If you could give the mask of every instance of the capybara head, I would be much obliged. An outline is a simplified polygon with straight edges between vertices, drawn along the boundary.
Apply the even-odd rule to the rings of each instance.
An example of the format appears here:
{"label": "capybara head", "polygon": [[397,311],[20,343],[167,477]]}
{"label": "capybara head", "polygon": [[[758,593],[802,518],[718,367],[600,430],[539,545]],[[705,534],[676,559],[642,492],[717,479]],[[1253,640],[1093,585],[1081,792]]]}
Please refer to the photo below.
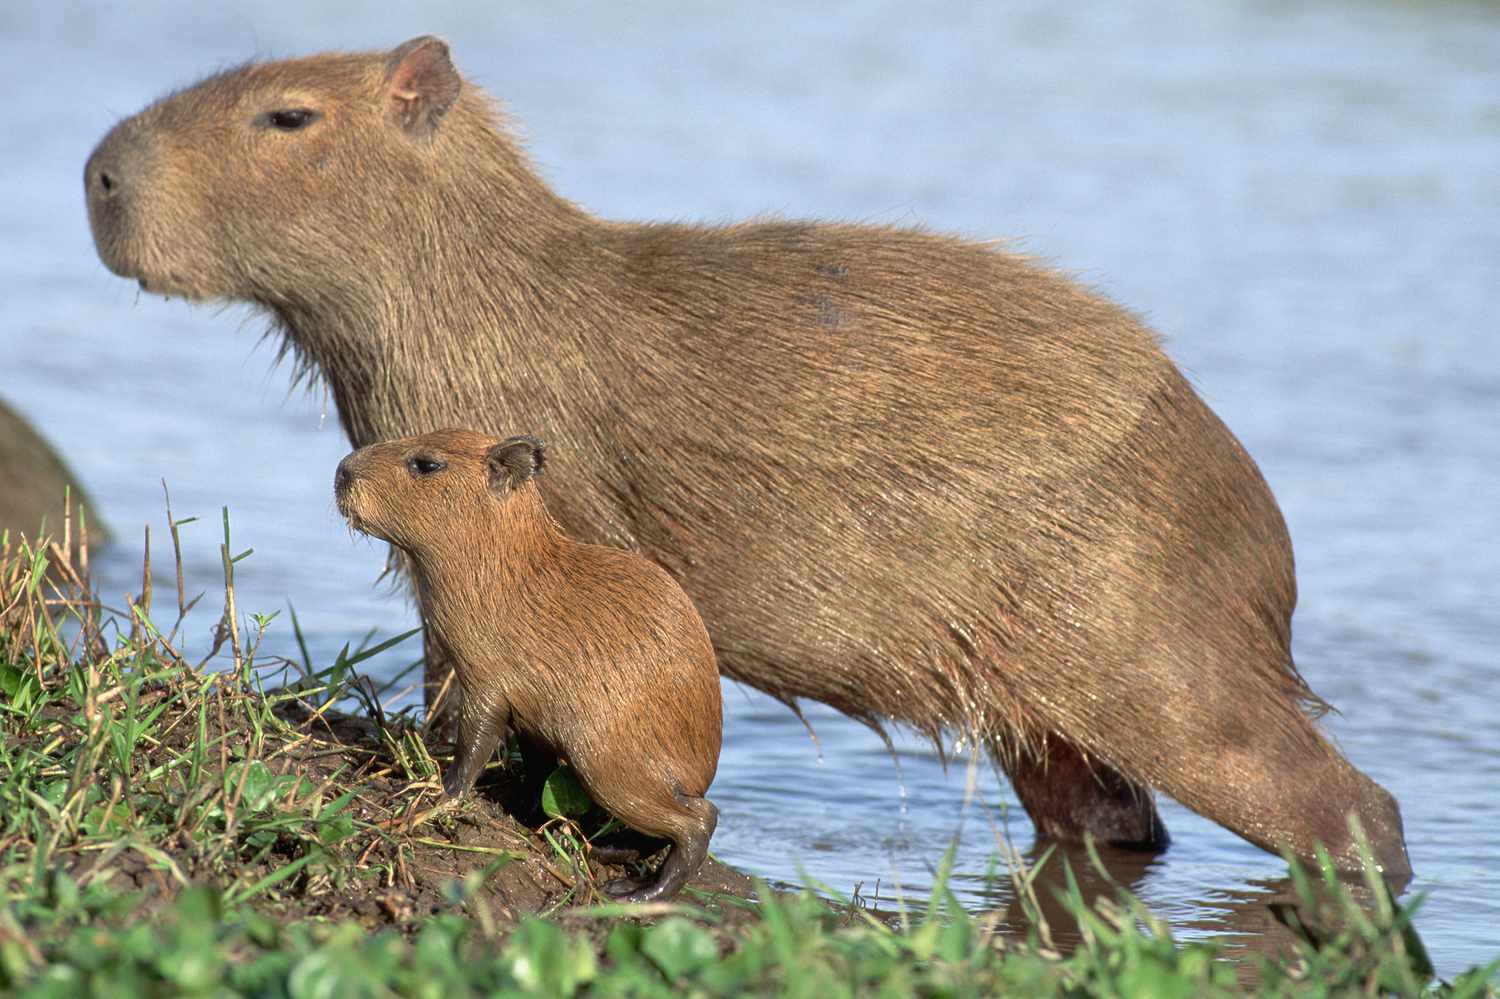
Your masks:
{"label": "capybara head", "polygon": [[[324,271],[332,232],[374,226],[400,232],[403,199],[421,200],[437,124],[460,98],[461,82],[442,40],[426,36],[409,41],[385,55],[340,55],[243,66],[164,99],[115,127],[89,157],[84,175],[90,222],[101,258],[114,273],[137,279],[149,291],[192,298],[246,298],[273,304],[289,273]],[[369,249],[353,238],[337,249],[350,262]],[[256,249],[270,247],[287,266],[268,276],[266,255]]]}
{"label": "capybara head", "polygon": [[470,430],[448,429],[413,438],[377,443],[353,452],[341,461],[335,474],[335,493],[339,509],[355,529],[389,542],[413,554],[422,555],[435,540],[451,536],[455,519],[472,519],[508,501],[541,474],[545,459],[544,444],[533,436],[515,436],[502,441]]}

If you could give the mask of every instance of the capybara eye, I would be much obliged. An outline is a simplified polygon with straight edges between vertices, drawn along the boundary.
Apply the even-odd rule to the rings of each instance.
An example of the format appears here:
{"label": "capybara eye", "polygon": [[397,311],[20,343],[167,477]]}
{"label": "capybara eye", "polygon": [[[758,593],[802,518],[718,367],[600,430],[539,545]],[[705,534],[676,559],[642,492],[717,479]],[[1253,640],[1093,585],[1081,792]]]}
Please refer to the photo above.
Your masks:
{"label": "capybara eye", "polygon": [[418,455],[410,458],[407,463],[408,467],[414,476],[421,477],[431,476],[447,467],[444,461],[425,455]]}
{"label": "capybara eye", "polygon": [[320,113],[311,109],[303,108],[294,108],[268,112],[260,117],[258,122],[285,131],[295,131],[306,127],[321,117]]}

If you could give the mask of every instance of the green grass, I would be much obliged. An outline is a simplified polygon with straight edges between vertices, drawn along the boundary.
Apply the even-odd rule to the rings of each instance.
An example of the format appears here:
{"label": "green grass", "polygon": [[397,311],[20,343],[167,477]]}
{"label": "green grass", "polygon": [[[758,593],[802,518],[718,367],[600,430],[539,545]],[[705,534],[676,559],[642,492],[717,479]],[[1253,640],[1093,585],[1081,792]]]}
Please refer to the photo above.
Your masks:
{"label": "green grass", "polygon": [[376,689],[357,675],[359,662],[407,636],[342,653],[316,669],[289,614],[302,661],[296,664],[261,653],[273,616],[241,617],[234,603],[234,554],[224,516],[224,606],[209,659],[190,664],[178,652],[178,633],[192,608],[181,577],[159,625],[146,566],[141,592],[115,611],[102,606],[62,547],[0,543],[0,993],[33,996],[265,995],[270,996],[668,995],[923,996],[1041,995],[1206,996],[1245,994],[1493,996],[1498,962],[1440,984],[1410,923],[1417,902],[1397,905],[1376,876],[1367,879],[1365,905],[1330,870],[1294,873],[1299,902],[1276,912],[1294,930],[1295,954],[1230,962],[1220,941],[1183,942],[1126,891],[1090,907],[1070,875],[1066,904],[1080,931],[1077,947],[1059,954],[1035,902],[1035,869],[1011,875],[1032,927],[1022,939],[1001,934],[999,916],[967,913],[947,888],[945,866],[926,906],[891,920],[827,893],[779,894],[758,883],[754,901],[689,892],[677,903],[633,908],[598,904],[586,844],[568,824],[565,788],[551,785],[553,821],[536,834],[515,826],[482,801],[453,806],[438,801],[435,764],[415,720],[385,717]]}

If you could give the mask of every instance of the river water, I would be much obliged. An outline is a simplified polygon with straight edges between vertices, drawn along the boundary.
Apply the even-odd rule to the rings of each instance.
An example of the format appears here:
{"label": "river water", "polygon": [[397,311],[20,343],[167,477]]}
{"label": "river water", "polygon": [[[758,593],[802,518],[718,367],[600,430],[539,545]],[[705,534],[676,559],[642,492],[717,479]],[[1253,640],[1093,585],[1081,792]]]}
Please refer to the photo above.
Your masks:
{"label": "river water", "polygon": [[[373,584],[384,553],[347,533],[330,502],[331,470],[347,448],[324,395],[291,390],[256,317],[242,308],[195,307],[142,295],[98,264],[87,230],[79,179],[86,154],[112,123],[168,89],[253,56],[390,46],[423,31],[445,34],[463,71],[509,103],[543,172],[565,194],[607,217],[724,220],[765,213],[928,225],[981,238],[1011,237],[1147,317],[1203,394],[1255,455],[1283,505],[1297,549],[1301,600],[1295,624],[1296,657],[1311,685],[1343,710],[1327,724],[1347,755],[1400,799],[1424,908],[1418,924],[1443,973],[1500,955],[1499,725],[1500,561],[1500,10],[1490,3],[1378,1],[947,4],[939,17],[899,3],[759,4],[736,15],[662,4],[435,4],[419,15],[394,6],[256,1],[198,9],[144,0],[127,5],[13,2],[0,9],[0,82],[12,101],[0,139],[0,302],[0,392],[66,452],[121,541],[101,562],[106,596],[135,585],[142,525],[164,536],[163,478],[177,515],[203,518],[184,529],[190,579],[215,602],[221,506],[231,507],[236,547],[256,550],[237,570],[240,608],[271,613],[293,603],[320,664],[373,628],[386,637],[415,622],[404,596]],[[923,893],[946,846],[958,838],[956,888],[974,909],[1009,905],[1009,885],[985,880],[1001,819],[1022,852],[1033,833],[1003,782],[960,750],[946,771],[929,746],[898,736],[894,758],[875,734],[814,705],[815,744],[793,714],[755,692],[726,686],[727,744],[713,795],[723,812],[714,852],[749,872],[887,899]],[[1180,933],[1233,933],[1255,948],[1282,864],[1168,801],[1174,846],[1163,856],[1116,871]],[[265,638],[268,652],[294,653],[285,613]],[[420,654],[411,642],[375,662],[386,676]],[[190,618],[190,639],[205,643],[215,609]]]}

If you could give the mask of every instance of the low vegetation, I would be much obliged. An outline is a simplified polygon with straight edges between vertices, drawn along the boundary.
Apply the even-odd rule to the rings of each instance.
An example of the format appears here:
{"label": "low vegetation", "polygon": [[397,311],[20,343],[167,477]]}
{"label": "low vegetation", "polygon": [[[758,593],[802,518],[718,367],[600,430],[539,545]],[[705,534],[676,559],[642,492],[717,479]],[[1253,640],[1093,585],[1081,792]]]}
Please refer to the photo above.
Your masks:
{"label": "low vegetation", "polygon": [[[0,992],[39,996],[265,995],[269,996],[666,995],[1105,995],[1366,994],[1494,996],[1498,962],[1439,983],[1410,921],[1416,902],[1398,906],[1375,875],[1368,879],[1371,904],[1360,905],[1330,871],[1295,875],[1300,903],[1275,913],[1296,934],[1295,954],[1229,962],[1219,941],[1182,942],[1127,892],[1090,906],[1070,877],[1068,909],[1079,924],[1077,946],[1056,948],[1034,897],[1033,871],[1012,865],[1018,896],[1033,918],[1021,938],[1001,934],[998,918],[961,909],[941,876],[925,908],[892,916],[825,892],[782,893],[714,864],[674,903],[632,908],[606,903],[595,887],[614,873],[590,857],[591,824],[559,773],[539,803],[506,803],[525,823],[506,814],[504,767],[494,767],[483,793],[447,803],[419,720],[382,709],[384,691],[359,674],[360,663],[410,636],[344,650],[328,665],[311,661],[293,613],[284,622],[301,655],[291,660],[262,651],[275,615],[242,614],[235,604],[233,546],[224,514],[223,607],[209,654],[197,663],[180,655],[179,632],[192,609],[177,554],[175,594],[154,597],[148,557],[140,593],[105,607],[88,583],[87,546],[71,560],[71,524],[57,543],[0,542]],[[172,540],[189,521],[170,520]]]}

